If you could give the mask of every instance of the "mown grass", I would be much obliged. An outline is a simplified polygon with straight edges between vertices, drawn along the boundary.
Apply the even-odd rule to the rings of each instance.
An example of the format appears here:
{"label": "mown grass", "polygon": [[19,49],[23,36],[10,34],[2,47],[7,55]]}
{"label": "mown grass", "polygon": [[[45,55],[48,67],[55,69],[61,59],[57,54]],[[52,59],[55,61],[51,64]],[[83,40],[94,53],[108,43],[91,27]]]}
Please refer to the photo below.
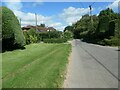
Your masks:
{"label": "mown grass", "polygon": [[68,57],[71,49],[71,45],[69,44],[32,44],[26,46],[26,49],[22,50],[18,50],[6,52],[2,54],[2,72],[3,88],[57,88],[62,86],[64,79],[64,74],[66,67],[66,65],[68,61]]}

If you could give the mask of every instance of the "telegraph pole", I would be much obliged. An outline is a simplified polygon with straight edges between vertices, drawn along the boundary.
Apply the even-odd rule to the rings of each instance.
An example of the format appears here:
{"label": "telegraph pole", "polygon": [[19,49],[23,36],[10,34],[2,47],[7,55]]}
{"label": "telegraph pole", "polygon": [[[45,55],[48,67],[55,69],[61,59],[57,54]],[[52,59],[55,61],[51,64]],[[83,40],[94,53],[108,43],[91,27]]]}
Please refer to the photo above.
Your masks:
{"label": "telegraph pole", "polygon": [[93,25],[92,13],[92,5],[89,6],[90,10],[90,16],[91,24]]}
{"label": "telegraph pole", "polygon": [[36,26],[36,31],[37,29],[37,14],[35,12],[35,20],[36,24],[35,22]]}

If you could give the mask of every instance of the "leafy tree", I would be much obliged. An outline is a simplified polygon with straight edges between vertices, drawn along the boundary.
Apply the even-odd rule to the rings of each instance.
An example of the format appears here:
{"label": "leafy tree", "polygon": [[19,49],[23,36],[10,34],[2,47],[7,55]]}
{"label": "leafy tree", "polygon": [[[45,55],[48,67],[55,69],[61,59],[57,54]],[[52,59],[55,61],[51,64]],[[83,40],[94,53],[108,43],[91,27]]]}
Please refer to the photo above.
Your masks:
{"label": "leafy tree", "polygon": [[45,24],[40,24],[40,27],[45,27]]}
{"label": "leafy tree", "polygon": [[74,38],[78,38],[78,39],[80,38],[81,40],[81,38],[86,41],[89,42],[102,44],[104,45],[109,43],[109,45],[112,44],[110,45],[115,45],[118,43],[114,43],[117,41],[116,37],[120,37],[120,31],[119,27],[120,25],[119,26],[120,18],[120,14],[116,13],[114,13],[112,9],[109,8],[105,10],[102,10],[98,16],[94,15],[92,17],[92,23],[91,21],[91,17],[87,14],[82,16],[82,18],[71,26],[68,26],[64,29],[67,30],[67,29],[70,30],[70,27],[73,27],[73,34]]}
{"label": "leafy tree", "polygon": [[66,32],[64,32],[64,38],[66,38],[68,40],[72,38],[73,38],[72,32],[68,31]]}
{"label": "leafy tree", "polygon": [[1,10],[2,8],[2,40],[3,44],[2,42],[4,51],[6,49],[10,49],[19,47],[23,47],[25,44],[25,38],[21,29],[20,24],[17,18],[11,10],[6,7],[0,7]]}
{"label": "leafy tree", "polygon": [[65,26],[64,32],[67,31],[73,32],[73,27],[71,26],[67,26],[66,28]]}
{"label": "leafy tree", "polygon": [[28,32],[30,43],[37,43],[38,41],[38,34],[35,29],[31,28]]}

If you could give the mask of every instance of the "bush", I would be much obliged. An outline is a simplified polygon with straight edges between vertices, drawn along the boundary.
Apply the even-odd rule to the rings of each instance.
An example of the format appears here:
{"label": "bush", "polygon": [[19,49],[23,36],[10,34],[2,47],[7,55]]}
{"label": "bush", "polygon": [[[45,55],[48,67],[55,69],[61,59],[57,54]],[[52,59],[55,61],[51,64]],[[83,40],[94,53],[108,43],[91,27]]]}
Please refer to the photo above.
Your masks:
{"label": "bush", "polygon": [[30,44],[30,37],[27,31],[23,31],[24,37],[25,35],[26,44]]}
{"label": "bush", "polygon": [[108,31],[109,36],[114,36],[115,34],[115,21],[111,21],[109,24],[109,33]]}
{"label": "bush", "polygon": [[35,29],[31,28],[28,32],[29,37],[30,41],[30,43],[37,43],[39,41],[38,37],[39,39],[38,34]]}
{"label": "bush", "polygon": [[2,40],[3,44],[2,42],[3,46],[3,50],[4,48],[5,50],[17,47],[23,47],[25,44],[25,38],[21,29],[19,22],[17,18],[11,10],[5,7],[0,7],[1,10],[2,8]]}
{"label": "bush", "polygon": [[39,40],[42,41],[44,40],[42,39],[47,39],[49,37],[48,33],[44,32],[40,32],[39,35]]}
{"label": "bush", "polygon": [[48,35],[49,37],[47,38],[61,38],[62,34],[62,32],[58,31],[51,31],[47,33],[49,34]]}
{"label": "bush", "polygon": [[50,39],[44,39],[43,42],[48,43],[63,43],[67,42],[67,39],[63,38],[54,38]]}
{"label": "bush", "polygon": [[26,44],[35,43],[37,43],[39,41],[39,37],[38,34],[35,29],[32,28],[28,31],[24,31],[24,35],[26,40]]}
{"label": "bush", "polygon": [[72,38],[73,38],[72,32],[67,31],[63,33],[65,34],[62,36],[68,40]]}
{"label": "bush", "polygon": [[49,32],[40,32],[39,35],[39,39],[42,41],[45,39],[57,38],[61,38],[62,34],[62,32],[58,31],[51,31]]}
{"label": "bush", "polygon": [[116,37],[111,37],[111,39],[104,39],[104,41],[105,45],[114,46],[118,46],[119,44],[118,40],[120,40]]}

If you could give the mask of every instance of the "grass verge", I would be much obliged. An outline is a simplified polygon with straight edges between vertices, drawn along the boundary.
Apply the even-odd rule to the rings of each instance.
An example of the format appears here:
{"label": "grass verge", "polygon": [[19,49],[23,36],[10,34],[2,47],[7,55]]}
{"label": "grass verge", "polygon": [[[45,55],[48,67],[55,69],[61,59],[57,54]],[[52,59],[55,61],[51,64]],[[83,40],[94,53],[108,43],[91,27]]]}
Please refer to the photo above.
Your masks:
{"label": "grass verge", "polygon": [[69,44],[32,44],[26,46],[26,49],[22,50],[17,50],[3,53],[2,56],[2,74],[3,88],[58,88],[62,86],[64,79],[64,72],[66,69],[66,65],[68,62],[68,57],[71,50],[71,45]]}

